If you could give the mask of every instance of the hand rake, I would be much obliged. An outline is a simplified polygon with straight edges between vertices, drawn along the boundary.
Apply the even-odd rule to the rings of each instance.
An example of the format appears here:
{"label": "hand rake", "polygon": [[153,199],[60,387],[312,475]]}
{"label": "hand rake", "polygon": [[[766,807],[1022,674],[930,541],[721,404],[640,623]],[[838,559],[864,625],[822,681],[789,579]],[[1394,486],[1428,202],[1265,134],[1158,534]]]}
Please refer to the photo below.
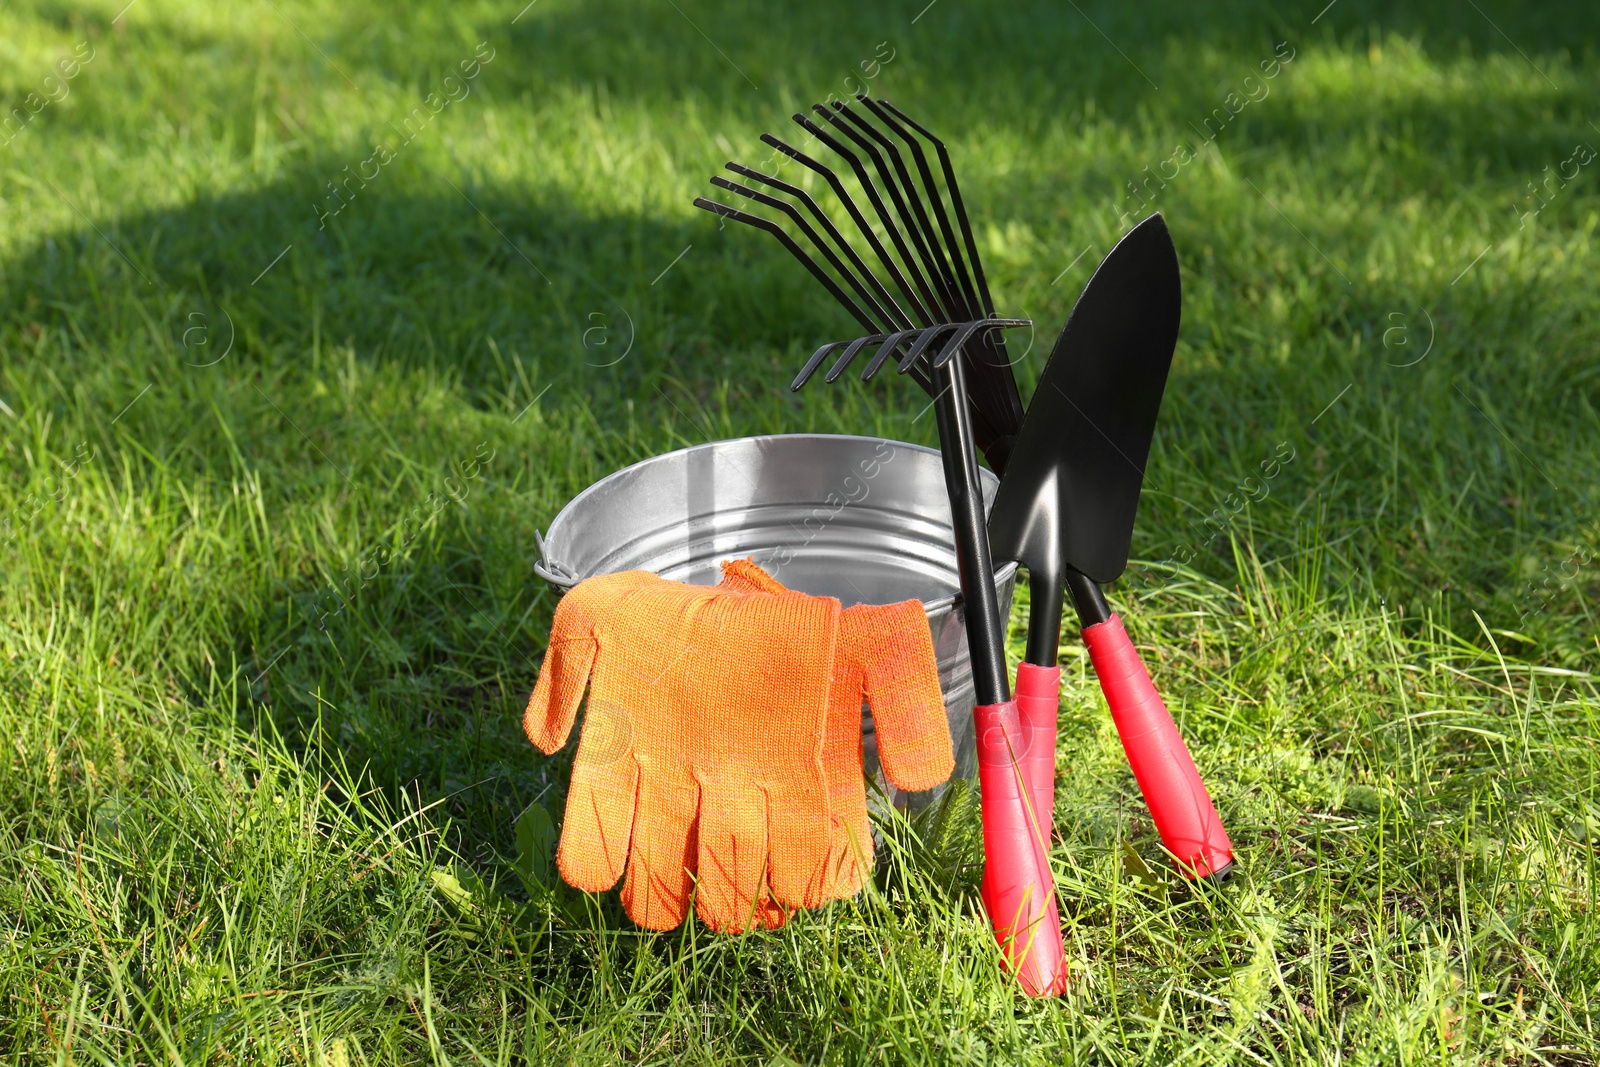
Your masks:
{"label": "hand rake", "polygon": [[[821,227],[826,240],[792,202],[718,176],[712,183],[784,214],[837,274],[830,276],[778,223],[700,198],[695,205],[773,234],[870,334],[852,341],[829,343],[813,353],[790,386],[798,391],[833,352],[844,349],[823,378],[834,382],[869,344],[878,346],[860,376],[873,378],[903,344],[908,347],[895,366],[932,393],[951,508],[974,680],[985,847],[984,899],[998,938],[1025,991],[1037,995],[1062,992],[1066,978],[1064,954],[1045,850],[1048,831],[1032,813],[1018,764],[1026,744],[1007,674],[976,455],[977,447],[1002,465],[1022,416],[1000,329],[1029,322],[995,317],[980,268],[968,271],[921,144],[906,129],[916,129],[936,145],[968,254],[976,265],[975,246],[943,144],[891,106],[862,97],[857,99],[888,133],[842,102],[813,109],[834,130],[872,159],[878,182],[857,154],[821,126],[800,114],[794,120],[848,164],[895,251],[891,255],[836,172],[769,134],[762,140],[822,177],[842,203],[877,262],[906,302],[902,305],[811,197],[798,187],[730,162],[728,170],[794,198]],[[917,164],[929,203],[925,203],[890,133],[903,139]],[[929,218],[929,206],[940,223],[937,234]]]}

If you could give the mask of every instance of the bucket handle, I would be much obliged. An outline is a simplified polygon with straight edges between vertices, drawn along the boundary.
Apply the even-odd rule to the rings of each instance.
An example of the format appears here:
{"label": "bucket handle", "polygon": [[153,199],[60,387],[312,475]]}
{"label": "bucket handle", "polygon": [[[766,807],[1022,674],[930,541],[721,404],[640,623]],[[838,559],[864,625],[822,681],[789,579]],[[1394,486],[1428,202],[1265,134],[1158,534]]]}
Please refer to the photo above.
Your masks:
{"label": "bucket handle", "polygon": [[534,571],[539,577],[552,584],[565,589],[579,582],[579,576],[564,564],[550,558],[548,548],[540,530],[535,528],[534,535],[540,558],[534,565]]}

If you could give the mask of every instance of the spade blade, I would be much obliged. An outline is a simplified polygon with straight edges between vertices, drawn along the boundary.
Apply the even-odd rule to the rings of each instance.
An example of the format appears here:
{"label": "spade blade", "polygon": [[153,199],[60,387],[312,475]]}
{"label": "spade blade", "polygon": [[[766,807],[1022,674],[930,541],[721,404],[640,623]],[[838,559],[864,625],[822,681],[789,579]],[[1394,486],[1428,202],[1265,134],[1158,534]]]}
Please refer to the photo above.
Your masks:
{"label": "spade blade", "polygon": [[1019,560],[1033,573],[1061,575],[1064,564],[1103,584],[1117,578],[1125,568],[1146,463],[1179,328],[1182,288],[1176,254],[1166,225],[1158,212],[1140,223],[1115,246],[1086,285],[1043,370],[991,512],[989,527],[994,560]]}

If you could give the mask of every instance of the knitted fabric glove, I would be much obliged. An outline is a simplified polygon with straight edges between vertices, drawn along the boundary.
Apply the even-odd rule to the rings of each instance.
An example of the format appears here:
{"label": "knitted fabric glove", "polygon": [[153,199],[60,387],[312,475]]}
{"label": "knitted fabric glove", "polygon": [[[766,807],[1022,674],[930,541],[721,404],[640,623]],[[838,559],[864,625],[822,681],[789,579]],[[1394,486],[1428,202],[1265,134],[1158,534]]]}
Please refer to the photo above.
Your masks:
{"label": "knitted fabric glove", "polygon": [[698,916],[716,930],[747,929],[765,892],[781,907],[814,907],[823,902],[833,844],[821,748],[840,611],[839,601],[683,585],[638,571],[591,578],[569,591],[557,606],[546,658],[524,718],[527,735],[547,755],[565,744],[586,685],[590,685],[587,713],[572,774],[557,861],[565,881],[585,891],[609,890],[627,868],[621,898],[629,918],[648,929],[671,929],[685,918],[692,889]]}
{"label": "knitted fabric glove", "polygon": [[[953,768],[952,742],[925,611],[920,601],[911,600],[891,605],[859,605],[843,610],[833,668],[822,753],[829,795],[831,841],[825,898],[843,899],[857,894],[872,866],[873,844],[867,810],[862,748],[862,702],[872,711],[880,760],[888,780],[902,790],[927,790],[947,780]],[[750,560],[724,561],[721,588],[757,591],[809,600],[806,594],[791,591]],[[764,905],[757,916],[764,925],[781,926],[785,916],[780,909]]]}

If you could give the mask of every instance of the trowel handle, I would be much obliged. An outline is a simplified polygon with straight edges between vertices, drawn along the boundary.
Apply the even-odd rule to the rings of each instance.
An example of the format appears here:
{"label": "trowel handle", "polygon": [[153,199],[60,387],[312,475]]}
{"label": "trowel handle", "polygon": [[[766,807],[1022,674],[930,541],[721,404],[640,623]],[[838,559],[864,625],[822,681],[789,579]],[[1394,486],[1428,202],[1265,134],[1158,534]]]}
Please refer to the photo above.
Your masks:
{"label": "trowel handle", "polygon": [[1233,863],[1233,847],[1185,744],[1149,676],[1119,617],[1113,613],[1107,621],[1086,628],[1082,633],[1127,756],[1165,848],[1173,855],[1187,876],[1214,878],[1223,874]]}
{"label": "trowel handle", "polygon": [[1067,977],[1064,948],[1048,865],[1030,813],[1019,760],[1026,742],[1015,701],[974,707],[985,862],[982,887],[983,901],[1008,966],[1027,995],[1044,996],[1064,993]]}
{"label": "trowel handle", "polygon": [[[1035,857],[1046,883],[1052,886],[1044,923],[1046,929],[1060,929],[1059,913],[1049,866],[1048,853],[1053,834],[1053,808],[1056,762],[1056,746],[1061,673],[1059,666],[1044,667],[1025,661],[1019,664],[1015,692],[1020,731],[1026,749],[1016,757],[1028,806],[1028,826],[1036,846]],[[989,898],[990,884],[986,877],[984,885],[985,900]],[[1062,979],[1056,992],[1065,990],[1065,969]]]}
{"label": "trowel handle", "polygon": [[1023,661],[1018,667],[1015,694],[1025,745],[1020,761],[1039,835],[1048,843],[1053,831],[1053,807],[1056,765],[1057,722],[1060,696],[1061,672],[1059,665],[1047,667]]}

